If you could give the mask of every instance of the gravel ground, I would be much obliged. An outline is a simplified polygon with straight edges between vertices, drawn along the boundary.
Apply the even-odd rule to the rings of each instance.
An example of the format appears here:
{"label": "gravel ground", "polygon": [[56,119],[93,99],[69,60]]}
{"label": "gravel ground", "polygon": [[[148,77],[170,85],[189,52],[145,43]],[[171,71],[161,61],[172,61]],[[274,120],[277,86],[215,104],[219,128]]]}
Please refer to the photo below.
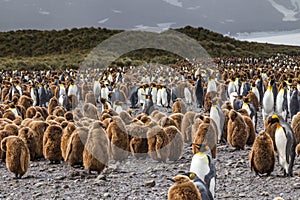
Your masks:
{"label": "gravel ground", "polygon": [[[14,175],[8,172],[4,162],[0,163],[0,172],[2,176],[0,178],[0,198],[3,199],[106,199],[167,199],[168,188],[172,185],[172,182],[166,179],[173,177],[181,171],[188,171],[192,155],[190,145],[185,144],[184,152],[182,158],[175,162],[159,163],[148,158],[144,160],[140,160],[130,157],[123,163],[117,163],[110,160],[109,167],[100,175],[89,175],[81,168],[74,169],[70,167],[65,163],[54,165],[50,165],[48,161],[37,161],[31,162],[29,171],[22,179],[18,180],[14,179]],[[216,199],[272,199],[275,197],[280,196],[287,200],[289,199],[294,200],[300,199],[300,179],[297,174],[300,168],[300,159],[296,157],[294,169],[294,177],[283,177],[277,161],[276,163],[275,170],[270,177],[259,177],[250,171],[248,160],[248,155],[251,148],[247,147],[245,150],[237,151],[227,145],[218,145],[217,157],[215,160],[217,171],[217,178]],[[260,131],[262,128],[262,121],[260,117],[258,126]]]}

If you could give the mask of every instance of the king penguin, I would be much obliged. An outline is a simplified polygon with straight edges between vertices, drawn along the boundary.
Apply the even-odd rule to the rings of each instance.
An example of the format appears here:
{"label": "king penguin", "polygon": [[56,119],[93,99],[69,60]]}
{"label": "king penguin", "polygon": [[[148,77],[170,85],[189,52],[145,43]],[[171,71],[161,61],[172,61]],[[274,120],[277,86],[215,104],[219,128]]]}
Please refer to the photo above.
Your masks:
{"label": "king penguin", "polygon": [[131,105],[130,108],[136,108],[136,106],[138,102],[138,90],[136,86],[134,85],[132,89],[131,90],[129,97]]}
{"label": "king penguin", "polygon": [[143,104],[143,108],[142,112],[148,114],[146,115],[150,115],[154,110],[154,105],[151,94],[146,95],[148,94],[145,95],[146,98],[144,106]]}
{"label": "king penguin", "polygon": [[275,142],[277,149],[279,161],[279,163],[284,170],[284,175],[293,176],[293,168],[295,156],[296,141],[295,136],[292,129],[289,124],[282,119],[282,118],[277,115],[271,115],[273,116],[269,118],[268,123],[270,125],[276,123],[277,123],[277,127],[275,133]]}
{"label": "king penguin", "polygon": [[290,114],[291,120],[295,114],[296,115],[299,111],[299,100],[298,102],[299,90],[298,92],[297,87],[293,87],[292,94],[290,100]]}
{"label": "king penguin", "polygon": [[277,95],[276,102],[276,111],[280,117],[281,116],[286,121],[287,121],[288,113],[288,108],[287,95],[286,82],[282,82],[278,93]]}
{"label": "king penguin", "polygon": [[223,112],[218,104],[218,100],[214,99],[212,101],[212,106],[210,112],[210,118],[216,123],[217,127],[218,131],[217,129],[218,134],[217,135],[219,144],[221,142],[221,138],[223,130],[224,123],[225,121],[225,117]]}
{"label": "king penguin", "polygon": [[197,107],[202,108],[204,103],[204,91],[202,83],[202,79],[200,75],[198,75],[196,76],[197,80],[195,88],[195,94],[197,103]]}
{"label": "king penguin", "polygon": [[190,169],[189,171],[194,173],[206,184],[210,191],[213,197],[215,193],[216,173],[216,171],[211,152],[210,148],[207,145],[203,144],[197,144],[198,150],[200,151],[195,154],[194,155],[191,162]]}
{"label": "king penguin", "polygon": [[264,122],[267,116],[272,114],[273,113],[274,103],[274,99],[273,90],[271,85],[269,85],[267,90],[265,91],[263,99],[262,113],[263,117],[263,120]]}

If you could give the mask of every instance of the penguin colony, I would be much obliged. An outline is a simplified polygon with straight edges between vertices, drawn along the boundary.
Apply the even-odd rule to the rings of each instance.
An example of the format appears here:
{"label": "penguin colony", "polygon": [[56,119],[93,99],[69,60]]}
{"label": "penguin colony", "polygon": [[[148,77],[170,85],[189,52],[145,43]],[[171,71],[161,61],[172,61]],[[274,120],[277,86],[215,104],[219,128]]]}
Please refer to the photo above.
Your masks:
{"label": "penguin colony", "polygon": [[[217,59],[215,69],[206,69],[186,63],[179,63],[166,69],[159,66],[145,66],[134,68],[113,67],[106,69],[27,72],[1,72],[1,88],[0,121],[1,159],[6,162],[7,168],[19,179],[26,173],[30,163],[38,159],[45,159],[54,164],[65,162],[72,167],[83,166],[87,171],[100,173],[108,166],[109,160],[123,162],[131,155],[138,159],[148,157],[160,162],[180,160],[185,143],[191,144],[193,156],[189,171],[176,176],[171,180],[175,183],[168,192],[168,199],[213,199],[215,195],[217,173],[214,165],[218,145],[226,144],[238,150],[243,150],[247,145],[252,147],[249,157],[250,170],[256,173],[269,175],[274,171],[276,157],[286,176],[292,176],[296,153],[299,154],[300,132],[299,94],[300,76],[299,70],[292,64],[285,68],[281,65],[267,64],[258,59],[244,60],[227,60]],[[265,126],[265,130],[257,134],[257,113],[260,109],[262,112]],[[233,68],[230,62],[239,63]],[[140,81],[138,74],[145,74]],[[192,105],[195,109],[189,110]]]}

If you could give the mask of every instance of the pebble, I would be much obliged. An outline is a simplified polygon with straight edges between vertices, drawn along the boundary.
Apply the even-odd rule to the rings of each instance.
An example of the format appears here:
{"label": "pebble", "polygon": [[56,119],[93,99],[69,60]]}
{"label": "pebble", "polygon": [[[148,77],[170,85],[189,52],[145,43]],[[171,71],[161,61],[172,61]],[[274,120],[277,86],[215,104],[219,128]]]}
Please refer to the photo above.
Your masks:
{"label": "pebble", "polygon": [[155,185],[156,184],[154,180],[149,180],[151,181],[145,181],[144,184],[145,187],[154,187]]}
{"label": "pebble", "polygon": [[109,193],[104,193],[103,197],[108,198],[106,197],[111,197],[111,194]]}
{"label": "pebble", "polygon": [[300,183],[295,183],[293,186],[294,189],[300,189]]}
{"label": "pebble", "polygon": [[263,196],[269,196],[269,193],[265,191],[260,194]]}

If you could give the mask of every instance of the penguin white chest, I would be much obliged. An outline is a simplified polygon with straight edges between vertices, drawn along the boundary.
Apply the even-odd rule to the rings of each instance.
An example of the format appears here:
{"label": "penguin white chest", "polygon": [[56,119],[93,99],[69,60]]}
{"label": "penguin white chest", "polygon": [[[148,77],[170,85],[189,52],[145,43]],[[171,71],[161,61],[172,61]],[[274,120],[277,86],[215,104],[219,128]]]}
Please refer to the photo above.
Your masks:
{"label": "penguin white chest", "polygon": [[227,89],[228,93],[229,97],[231,93],[236,92],[234,82],[230,81],[232,82],[229,82],[228,87],[228,91]]}
{"label": "penguin white chest", "polygon": [[282,107],[284,99],[284,90],[280,90],[276,98],[276,110],[280,115],[283,110],[283,107]]}
{"label": "penguin white chest", "polygon": [[166,89],[162,89],[161,93],[162,91],[162,96],[161,94],[162,98],[162,105],[164,106],[168,106],[167,93]]}
{"label": "penguin white chest", "polygon": [[287,138],[284,130],[281,126],[279,129],[278,127],[275,133],[275,141],[277,148],[279,160],[280,165],[288,172],[288,165],[286,156],[286,152]]}
{"label": "penguin white chest", "polygon": [[209,80],[207,87],[207,93],[213,91],[217,91],[217,86],[215,81],[213,80]]}
{"label": "penguin white chest", "polygon": [[221,125],[219,113],[217,108],[215,107],[217,106],[212,106],[210,112],[210,116],[213,121],[214,119],[215,124],[216,123],[218,130],[218,138],[219,142],[221,140],[221,136],[222,132],[221,129]]}
{"label": "penguin white chest", "polygon": [[195,154],[192,159],[192,161],[190,167],[190,172],[192,172],[196,174],[203,182],[206,174],[207,175],[210,172],[209,163],[207,156],[205,154],[199,155],[200,154]]}
{"label": "penguin white chest", "polygon": [[258,87],[252,87],[252,92],[254,93],[258,100],[259,103],[260,101],[260,97],[259,92],[257,88]]}
{"label": "penguin white chest", "polygon": [[184,95],[186,103],[191,104],[192,102],[192,95],[190,91],[186,86],[184,89]]}
{"label": "penguin white chest", "polygon": [[264,95],[263,100],[263,106],[265,113],[269,114],[272,113],[274,105],[274,99],[273,94],[271,90],[267,90]]}

